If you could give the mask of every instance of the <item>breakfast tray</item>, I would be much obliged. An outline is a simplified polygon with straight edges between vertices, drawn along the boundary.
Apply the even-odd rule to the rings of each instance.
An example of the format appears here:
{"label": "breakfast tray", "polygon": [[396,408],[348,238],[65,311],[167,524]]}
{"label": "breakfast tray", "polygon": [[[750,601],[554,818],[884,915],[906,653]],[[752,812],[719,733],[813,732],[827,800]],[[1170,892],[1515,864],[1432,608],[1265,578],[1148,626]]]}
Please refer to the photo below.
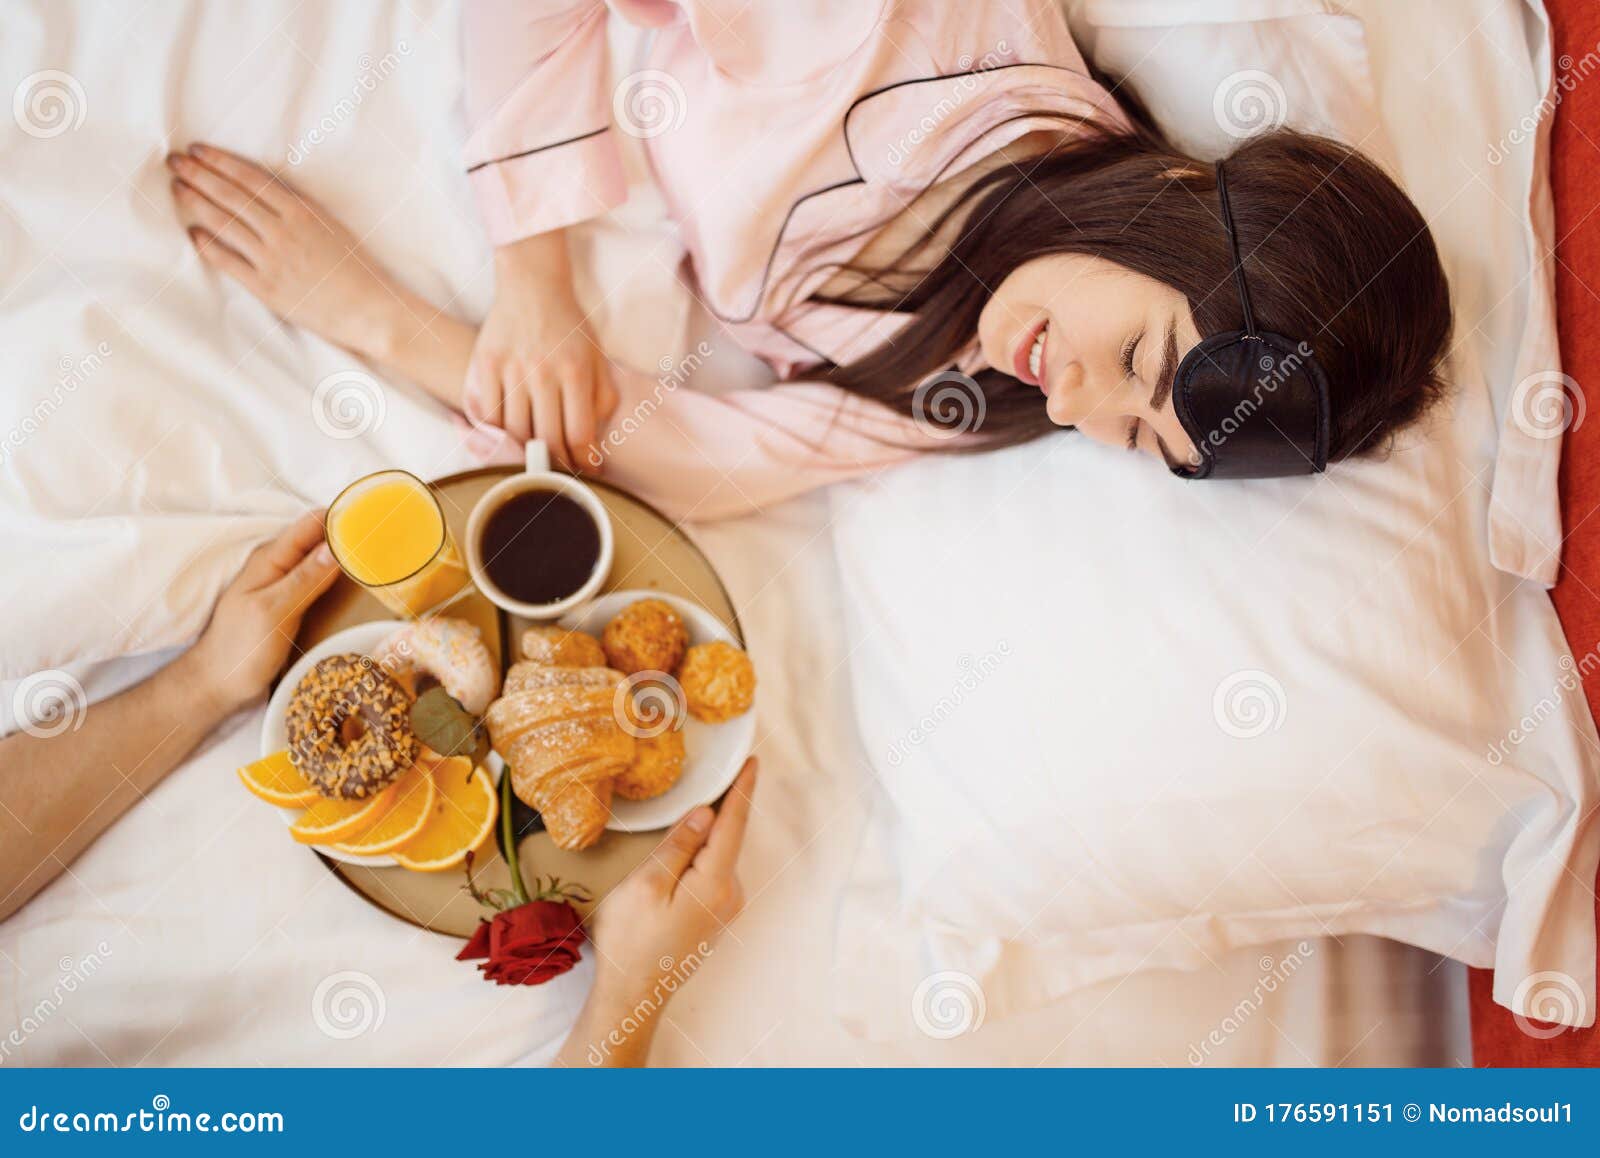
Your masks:
{"label": "breakfast tray", "polygon": [[[585,479],[606,505],[615,533],[615,562],[601,593],[624,589],[652,589],[696,602],[722,621],[744,645],[743,633],[731,601],[711,564],[677,525],[643,501],[605,482]],[[468,937],[486,912],[467,892],[465,869],[420,874],[396,866],[370,867],[321,858],[328,869],[364,899],[408,923],[450,936]],[[531,891],[537,878],[559,877],[562,883],[582,885],[593,900],[577,906],[584,914],[642,861],[659,842],[662,832],[630,833],[607,831],[593,847],[577,852],[558,850],[544,831],[535,812],[518,803],[513,815],[521,870]],[[366,621],[391,618],[393,614],[343,574],[305,615],[290,664],[303,652],[334,633]],[[502,612],[474,589],[450,607],[449,614],[476,624],[504,672],[513,658],[518,636],[531,622]],[[484,468],[445,477],[433,483],[453,535],[462,543],[470,509],[493,484],[521,469],[510,466]],[[472,876],[479,890],[508,887],[508,869],[494,842],[477,851]]]}

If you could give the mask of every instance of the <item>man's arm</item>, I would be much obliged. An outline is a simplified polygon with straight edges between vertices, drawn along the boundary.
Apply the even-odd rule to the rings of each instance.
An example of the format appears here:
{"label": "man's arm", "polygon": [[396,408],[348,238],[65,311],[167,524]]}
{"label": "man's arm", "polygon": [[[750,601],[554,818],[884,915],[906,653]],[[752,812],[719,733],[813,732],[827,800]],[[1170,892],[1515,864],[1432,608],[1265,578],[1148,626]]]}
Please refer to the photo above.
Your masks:
{"label": "man's arm", "polygon": [[0,920],[6,919],[69,865],[105,829],[178,765],[219,722],[260,695],[284,662],[305,608],[333,579],[338,569],[323,545],[321,513],[311,513],[254,553],[219,601],[211,621],[195,646],[148,680],[87,710],[80,727],[47,738],[20,732],[0,741]]}

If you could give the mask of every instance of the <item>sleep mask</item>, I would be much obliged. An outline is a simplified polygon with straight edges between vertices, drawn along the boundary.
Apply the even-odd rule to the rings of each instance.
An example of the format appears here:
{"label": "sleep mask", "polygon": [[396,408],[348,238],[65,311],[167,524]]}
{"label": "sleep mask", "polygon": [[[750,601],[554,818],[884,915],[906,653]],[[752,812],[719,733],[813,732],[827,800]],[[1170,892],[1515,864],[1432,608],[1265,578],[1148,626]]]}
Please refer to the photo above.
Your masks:
{"label": "sleep mask", "polygon": [[1172,395],[1175,414],[1199,455],[1198,465],[1173,466],[1173,473],[1188,479],[1222,478],[1237,479],[1297,476],[1326,470],[1331,415],[1326,380],[1308,345],[1256,328],[1228,198],[1223,163],[1216,163],[1217,191],[1243,316],[1244,330],[1217,333],[1203,340],[1186,354],[1175,373]]}

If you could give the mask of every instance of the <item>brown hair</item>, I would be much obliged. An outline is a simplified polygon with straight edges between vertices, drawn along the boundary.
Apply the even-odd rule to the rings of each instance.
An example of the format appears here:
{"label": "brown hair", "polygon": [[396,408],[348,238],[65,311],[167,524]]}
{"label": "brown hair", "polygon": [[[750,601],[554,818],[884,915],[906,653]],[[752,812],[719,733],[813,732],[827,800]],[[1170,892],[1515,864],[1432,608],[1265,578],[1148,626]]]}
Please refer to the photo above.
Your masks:
{"label": "brown hair", "polygon": [[[1135,112],[1133,131],[1085,125],[1043,157],[1000,166],[977,179],[936,219],[931,230],[887,268],[853,270],[861,284],[825,301],[912,314],[894,340],[845,365],[826,364],[813,374],[937,426],[939,415],[916,413],[916,387],[930,376],[949,368],[976,332],[978,317],[991,292],[1010,272],[1036,257],[1072,253],[1102,258],[1184,293],[1201,337],[1243,325],[1217,202],[1214,164],[1182,155]],[[1452,325],[1448,285],[1427,225],[1402,188],[1359,152],[1326,138],[1287,129],[1248,138],[1226,157],[1230,200],[1257,322],[1265,330],[1308,341],[1329,382],[1332,408],[1329,460],[1384,450],[1394,434],[1421,417],[1446,390],[1439,373]],[[972,440],[948,440],[947,449],[987,449],[1029,441],[1053,430],[1037,391],[992,368],[977,375],[985,415]],[[962,222],[949,251],[937,252],[932,240],[941,226]]]}

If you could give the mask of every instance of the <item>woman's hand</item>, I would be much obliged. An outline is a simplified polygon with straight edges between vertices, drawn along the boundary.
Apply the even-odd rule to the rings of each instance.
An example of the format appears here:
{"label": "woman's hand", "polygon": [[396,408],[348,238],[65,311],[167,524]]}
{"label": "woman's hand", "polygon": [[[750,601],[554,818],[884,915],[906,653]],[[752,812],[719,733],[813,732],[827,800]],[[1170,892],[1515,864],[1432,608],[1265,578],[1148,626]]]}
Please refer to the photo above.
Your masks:
{"label": "woman's hand", "polygon": [[595,982],[586,1006],[557,1059],[557,1064],[601,1066],[644,1065],[658,1014],[676,990],[701,966],[724,928],[740,913],[745,899],[736,871],[756,780],[757,761],[750,758],[716,814],[706,805],[694,810],[671,830],[652,856],[602,901],[594,916]]}
{"label": "woman's hand", "polygon": [[558,232],[529,238],[499,248],[496,253],[496,297],[473,349],[464,390],[463,408],[470,422],[503,428],[518,444],[532,437],[544,440],[554,461],[574,471],[600,457],[587,453],[596,443],[598,431],[618,403],[608,368],[574,295],[565,237]]}
{"label": "woman's hand", "polygon": [[284,663],[305,610],[331,584],[339,569],[324,541],[323,514],[317,511],[305,514],[272,541],[256,549],[218,601],[209,624],[187,658],[194,666],[199,692],[213,697],[224,714],[240,708],[261,694]]}
{"label": "woman's hand", "polygon": [[371,255],[364,252],[359,239],[314,200],[266,169],[245,158],[210,145],[194,144],[186,152],[170,154],[165,160],[173,175],[171,186],[179,217],[203,262],[241,284],[281,318],[365,357],[379,358],[392,325],[388,318],[402,295]]}

